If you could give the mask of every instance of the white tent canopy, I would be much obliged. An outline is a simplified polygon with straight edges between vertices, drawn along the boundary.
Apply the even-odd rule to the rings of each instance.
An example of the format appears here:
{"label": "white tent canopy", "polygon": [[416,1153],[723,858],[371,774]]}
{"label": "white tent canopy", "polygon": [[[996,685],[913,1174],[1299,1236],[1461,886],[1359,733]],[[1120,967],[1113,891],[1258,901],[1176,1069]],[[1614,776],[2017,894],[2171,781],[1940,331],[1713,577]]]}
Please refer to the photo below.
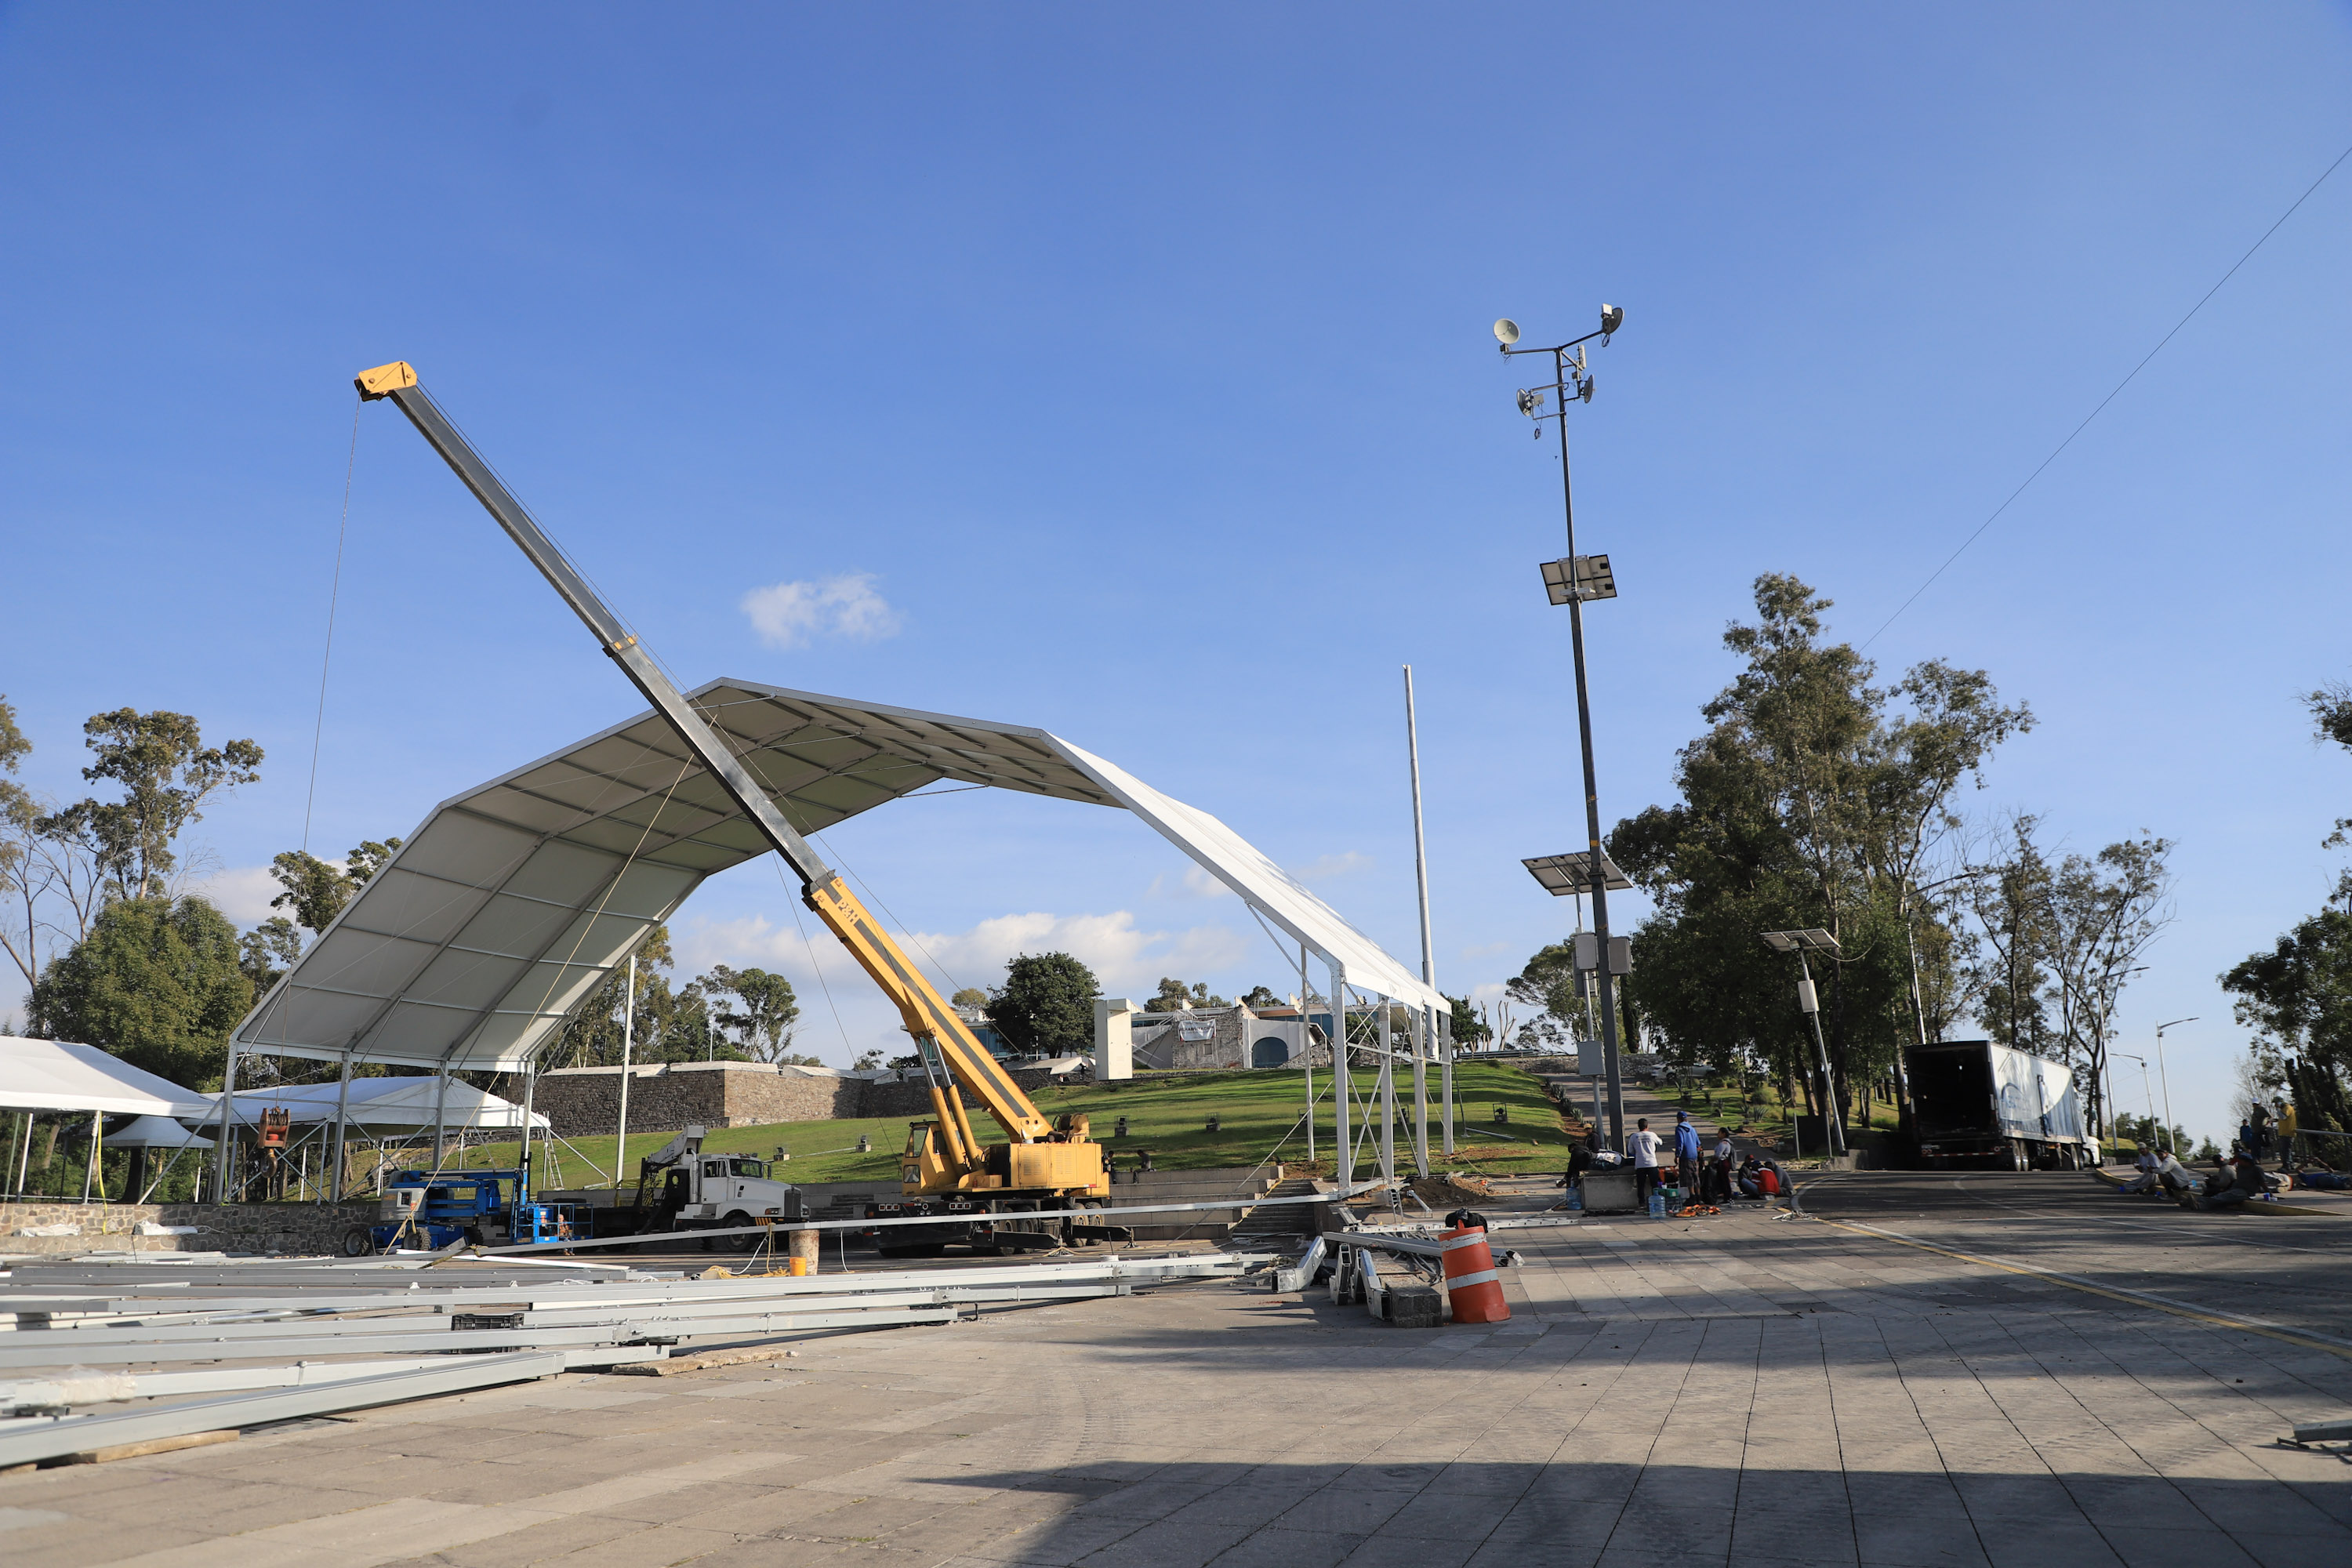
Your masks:
{"label": "white tent canopy", "polygon": [[[344,1123],[348,1127],[418,1129],[436,1126],[436,1098],[443,1093],[438,1075],[352,1078],[344,1097]],[[337,1082],[237,1090],[231,1098],[236,1123],[244,1126],[258,1125],[265,1110],[283,1107],[293,1123],[334,1123],[341,1086]],[[438,1124],[449,1131],[519,1129],[522,1125],[522,1108],[453,1079],[446,1083],[446,1100],[439,1102]],[[218,1096],[212,1096],[205,1121],[216,1128],[221,1119]],[[550,1126],[548,1117],[534,1112],[530,1121],[535,1130],[544,1132]]]}
{"label": "white tent canopy", "polygon": [[[233,1039],[243,1052],[471,1069],[519,1070],[553,1036],[570,1012],[709,876],[767,852],[765,842],[658,716],[649,711],[442,804],[240,1025]],[[1349,984],[1445,1013],[1444,997],[1217,818],[1158,793],[1109,763],[1041,730],[882,706],[724,679],[689,696],[798,830],[812,833],[943,780],[1130,809],[1286,932],[1343,968]]]}
{"label": "white tent canopy", "polygon": [[0,1036],[0,1108],[29,1110],[195,1118],[204,1113],[207,1098],[136,1067],[96,1047],[57,1041]]}
{"label": "white tent canopy", "polygon": [[214,1147],[214,1141],[188,1131],[177,1121],[163,1116],[149,1115],[141,1117],[119,1131],[102,1138],[103,1147],[126,1148],[208,1149]]}

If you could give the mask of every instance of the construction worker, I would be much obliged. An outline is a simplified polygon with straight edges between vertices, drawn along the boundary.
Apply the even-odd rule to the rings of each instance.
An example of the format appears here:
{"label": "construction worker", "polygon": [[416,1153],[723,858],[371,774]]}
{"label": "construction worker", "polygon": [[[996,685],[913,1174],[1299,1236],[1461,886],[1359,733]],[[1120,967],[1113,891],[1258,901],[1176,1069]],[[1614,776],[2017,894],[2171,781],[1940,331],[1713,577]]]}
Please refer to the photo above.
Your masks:
{"label": "construction worker", "polygon": [[1698,1165],[1701,1147],[1697,1129],[1690,1120],[1686,1111],[1678,1110],[1675,1134],[1678,1187],[1685,1204],[1698,1199]]}
{"label": "construction worker", "polygon": [[2291,1173],[2294,1165],[2297,1115],[2294,1105],[2282,1098],[2276,1103],[2276,1138],[2279,1148],[2281,1173]]}
{"label": "construction worker", "polygon": [[1627,1137],[1627,1152],[1634,1165],[1637,1203],[1646,1211],[1652,1192],[1657,1187],[1660,1141],[1657,1135],[1650,1131],[1647,1118],[1637,1121],[1637,1130]]}

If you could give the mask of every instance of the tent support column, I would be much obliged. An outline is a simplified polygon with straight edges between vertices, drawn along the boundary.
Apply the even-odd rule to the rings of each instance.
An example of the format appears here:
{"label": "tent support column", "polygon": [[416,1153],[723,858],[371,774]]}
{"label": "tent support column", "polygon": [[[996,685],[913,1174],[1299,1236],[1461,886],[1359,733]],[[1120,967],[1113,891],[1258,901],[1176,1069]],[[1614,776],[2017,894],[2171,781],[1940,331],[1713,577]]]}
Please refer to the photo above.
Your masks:
{"label": "tent support column", "polygon": [[331,1201],[340,1203],[345,1194],[345,1147],[348,1100],[352,1071],[352,1055],[348,1047],[342,1052],[336,1105],[336,1118],[332,1145],[333,1174],[331,1185]]}
{"label": "tent support column", "polygon": [[448,1080],[448,1067],[445,1057],[437,1073],[435,1110],[434,1169],[436,1173],[441,1170],[445,1157],[446,1144],[446,1103]]}
{"label": "tent support column", "polygon": [[[91,1130],[85,1164],[85,1176],[82,1201],[87,1203],[91,1195],[92,1186],[100,1167],[100,1147],[102,1131],[103,1112],[93,1111]],[[100,1198],[103,1200],[104,1191],[102,1182],[98,1188]]]}
{"label": "tent support column", "polygon": [[29,1154],[36,1112],[28,1110],[22,1114],[23,1138],[22,1152],[17,1163],[16,1176],[14,1191],[20,1196],[26,1194],[29,1171]]}
{"label": "tent support column", "polygon": [[620,1187],[625,1163],[631,1058],[633,1054],[634,1001],[636,981],[636,957],[633,952],[629,958],[625,994],[623,1046],[619,1087],[615,1157],[613,1183],[616,1190]]}
{"label": "tent support column", "polygon": [[233,1101],[239,1055],[236,1037],[233,1034],[228,1041],[226,1068],[221,1096],[220,1142],[215,1153],[215,1174],[214,1201],[217,1205],[228,1202],[233,1120]]}
{"label": "tent support column", "polygon": [[535,1096],[536,1065],[535,1058],[524,1064],[524,1090],[520,1143],[520,1152],[519,1166],[525,1173],[523,1179],[527,1188],[530,1184],[533,1103]]}
{"label": "tent support column", "polygon": [[1380,1151],[1382,1183],[1392,1189],[1395,1184],[1395,1132],[1397,1115],[1391,1016],[1391,999],[1382,994],[1375,999],[1379,1009],[1376,1039],[1381,1053],[1378,1089],[1382,1123]]}
{"label": "tent support column", "polygon": [[1337,1179],[1342,1187],[1353,1181],[1353,1152],[1349,1138],[1349,1099],[1352,1092],[1352,1079],[1348,1062],[1348,1029],[1346,1018],[1346,984],[1344,965],[1335,958],[1329,961],[1331,1035],[1334,1058],[1335,1150]]}
{"label": "tent support column", "polygon": [[1305,1064],[1307,1158],[1310,1164],[1316,1160],[1315,1107],[1316,1100],[1312,1076],[1311,1036],[1307,1015],[1308,976],[1308,956],[1306,943],[1301,943],[1299,966],[1300,986],[1297,997],[1297,1016],[1300,1026],[1299,1047]]}
{"label": "tent support column", "polygon": [[1412,1058],[1414,1120],[1413,1143],[1417,1176],[1426,1178],[1430,1173],[1428,1152],[1428,1131],[1427,1061],[1429,1043],[1432,1037],[1433,1011],[1425,1005],[1413,1018],[1412,1039]]}

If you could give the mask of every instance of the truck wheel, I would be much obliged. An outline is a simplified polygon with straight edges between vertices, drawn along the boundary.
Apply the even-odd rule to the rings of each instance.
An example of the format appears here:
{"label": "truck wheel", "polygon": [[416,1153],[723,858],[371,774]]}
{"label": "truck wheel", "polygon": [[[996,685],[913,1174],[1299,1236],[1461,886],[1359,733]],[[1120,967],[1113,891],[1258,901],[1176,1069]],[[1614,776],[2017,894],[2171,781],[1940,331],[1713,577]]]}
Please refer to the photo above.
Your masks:
{"label": "truck wheel", "polygon": [[2032,1171],[2032,1164],[2025,1144],[2021,1141],[2011,1141],[2011,1169],[2018,1173]]}
{"label": "truck wheel", "polygon": [[[740,1253],[750,1253],[758,1246],[761,1238],[755,1234],[745,1234],[713,1238],[727,1250]],[[737,1212],[729,1214],[719,1223],[721,1228],[748,1227],[753,1225],[753,1219],[747,1214]]]}
{"label": "truck wheel", "polygon": [[341,1242],[341,1249],[345,1256],[354,1258],[368,1256],[375,1251],[373,1237],[367,1227],[354,1227],[346,1232]]}

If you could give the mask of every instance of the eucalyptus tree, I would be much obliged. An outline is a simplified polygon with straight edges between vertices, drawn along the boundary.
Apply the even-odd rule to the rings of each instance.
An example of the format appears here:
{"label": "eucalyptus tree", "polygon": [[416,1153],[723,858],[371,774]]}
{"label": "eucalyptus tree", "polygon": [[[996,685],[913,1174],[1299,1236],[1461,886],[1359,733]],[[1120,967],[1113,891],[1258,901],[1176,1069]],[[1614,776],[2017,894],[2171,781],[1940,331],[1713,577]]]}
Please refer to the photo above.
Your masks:
{"label": "eucalyptus tree", "polygon": [[[1755,622],[1728,627],[1723,645],[1745,662],[1730,684],[1701,710],[1709,727],[1677,756],[1678,802],[1623,820],[1611,837],[1611,855],[1657,904],[1637,933],[1631,992],[1664,1038],[1704,1054],[1745,1053],[1785,1080],[1812,1085],[1805,1026],[1793,1003],[1794,974],[1758,940],[1765,930],[1821,927],[1838,940],[1839,952],[1821,974],[1833,1106],[1845,1107],[1855,1081],[1867,1082],[1898,1063],[1901,1046],[1925,1027],[1928,990],[1948,998],[1957,940],[1919,931],[1947,921],[1944,902],[1924,897],[1921,870],[1960,826],[1952,798],[2002,742],[2032,723],[2025,707],[2002,707],[1989,676],[1933,659],[1914,667],[1892,688],[1874,686],[1875,667],[1849,644],[1827,640],[1823,617],[1832,603],[1791,575],[1767,573],[1754,582]],[[1911,981],[1915,952],[1924,980]]]}

